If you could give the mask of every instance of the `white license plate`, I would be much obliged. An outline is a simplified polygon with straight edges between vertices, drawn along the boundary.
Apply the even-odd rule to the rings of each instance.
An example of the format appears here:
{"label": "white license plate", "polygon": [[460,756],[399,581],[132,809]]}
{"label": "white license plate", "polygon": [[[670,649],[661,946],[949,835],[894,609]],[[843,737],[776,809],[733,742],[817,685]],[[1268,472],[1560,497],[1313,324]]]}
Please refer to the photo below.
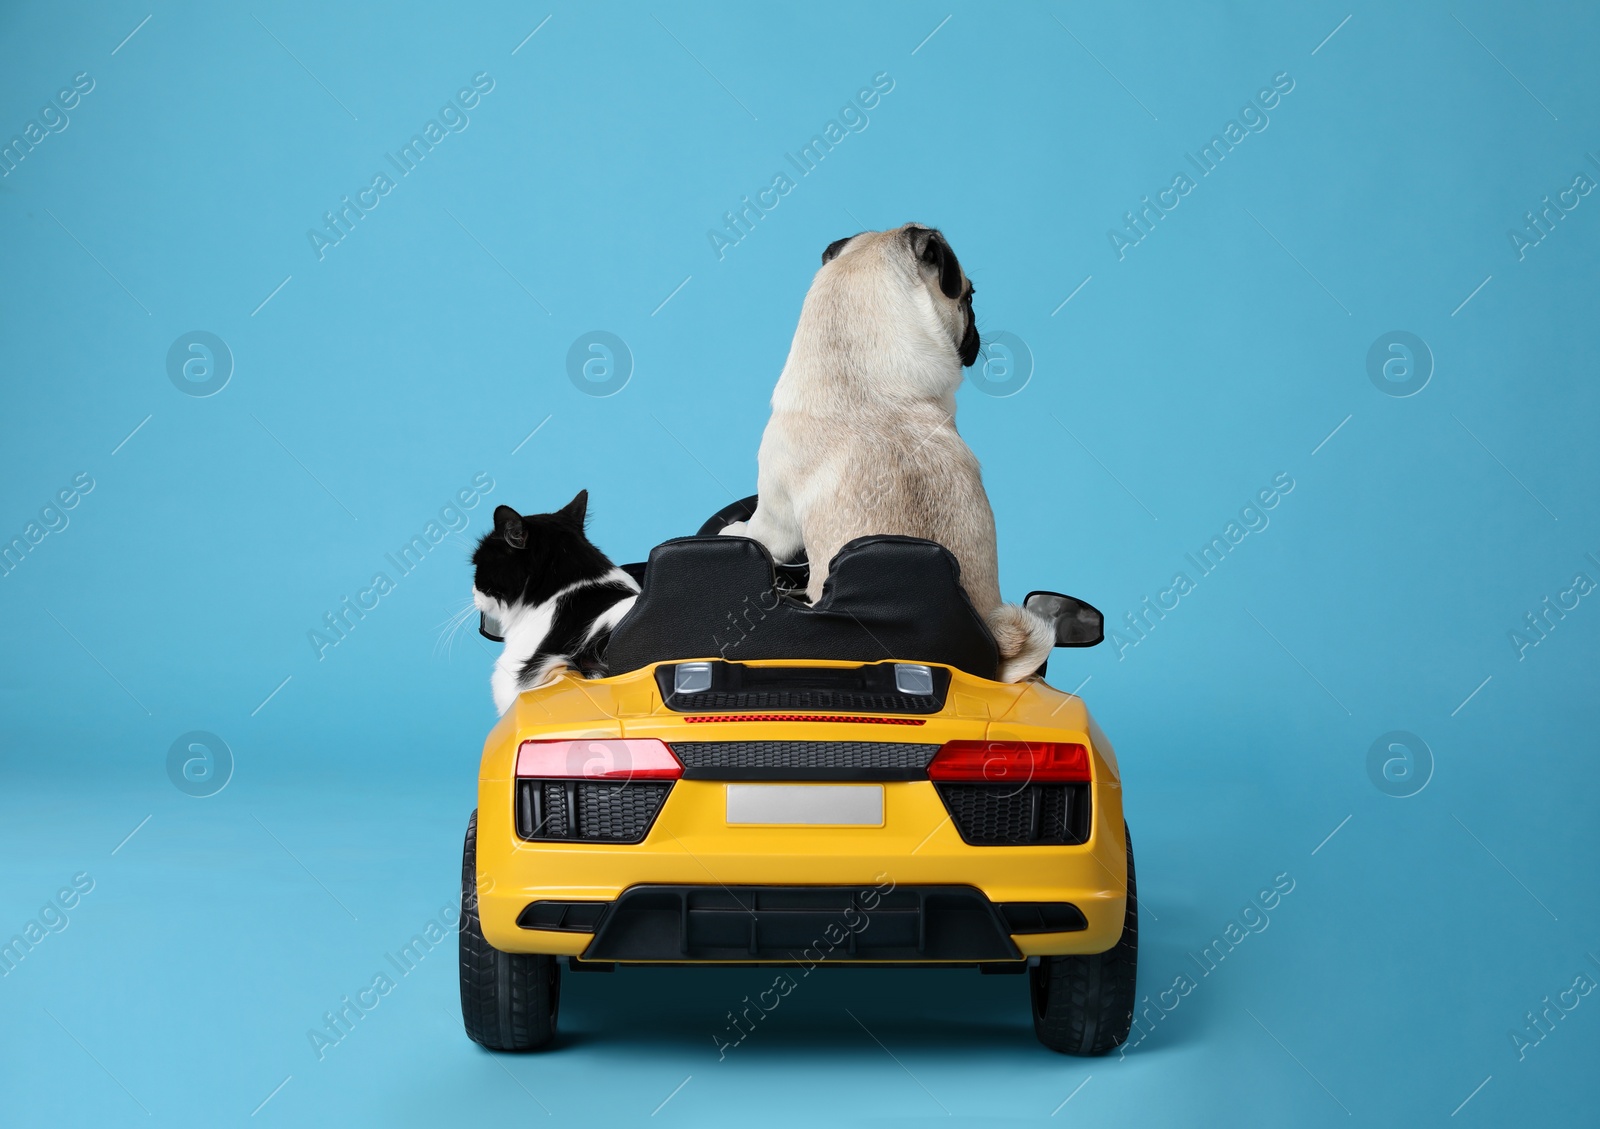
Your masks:
{"label": "white license plate", "polygon": [[726,823],[731,824],[869,826],[883,826],[883,789],[881,785],[727,784],[726,789]]}

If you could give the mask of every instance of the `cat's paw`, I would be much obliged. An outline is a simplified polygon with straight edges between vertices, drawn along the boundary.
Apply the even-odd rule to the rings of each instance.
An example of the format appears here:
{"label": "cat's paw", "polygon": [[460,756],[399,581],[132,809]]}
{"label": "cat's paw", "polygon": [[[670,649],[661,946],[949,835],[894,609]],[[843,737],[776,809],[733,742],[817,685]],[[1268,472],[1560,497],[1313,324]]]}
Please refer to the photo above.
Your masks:
{"label": "cat's paw", "polygon": [[719,536],[729,536],[750,537],[748,522],[741,521],[729,524],[719,531]]}

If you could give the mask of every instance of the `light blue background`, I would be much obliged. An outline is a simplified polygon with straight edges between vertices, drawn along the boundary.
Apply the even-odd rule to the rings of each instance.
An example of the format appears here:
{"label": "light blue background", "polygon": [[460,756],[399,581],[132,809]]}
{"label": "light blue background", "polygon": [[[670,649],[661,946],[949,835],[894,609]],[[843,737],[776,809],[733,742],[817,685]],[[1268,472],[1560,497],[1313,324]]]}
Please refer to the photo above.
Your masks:
{"label": "light blue background", "polygon": [[[694,1124],[1574,1124],[1594,1116],[1600,995],[1590,995],[1521,1061],[1509,1034],[1600,958],[1595,765],[1600,598],[1592,595],[1520,659],[1507,633],[1600,555],[1595,495],[1597,194],[1519,261],[1507,234],[1600,151],[1599,20],[1581,7],[1470,4],[1395,12],[1388,5],[942,6],[423,8],[8,5],[1,17],[0,136],[9,138],[78,71],[96,87],[1,185],[0,532],[9,541],[80,471],[96,487],[1,585],[0,941],[19,931],[76,872],[95,888],[0,984],[0,1119],[9,1124],[541,1124]],[[1137,647],[1056,654],[1051,681],[1081,690],[1119,748],[1145,903],[1140,989],[1155,994],[1278,873],[1295,891],[1123,1061],[1059,1058],[1035,1044],[1021,980],[956,973],[818,973],[721,1062],[712,1039],[770,972],[644,970],[565,982],[560,1049],[538,1057],[490,1057],[461,1034],[452,950],[437,950],[320,1062],[305,1035],[457,895],[459,851],[489,706],[490,649],[465,630],[447,655],[438,629],[468,594],[466,555],[495,501],[544,511],[588,487],[597,543],[628,561],[751,489],[767,400],[819,251],[835,237],[914,219],[943,227],[977,285],[980,329],[1018,334],[1036,359],[1031,382],[1007,399],[963,390],[959,424],[986,467],[1009,597],[1040,586],[1079,594],[1120,622],[1282,471],[1294,491]],[[320,661],[306,635],[481,470],[497,484],[472,518]],[[479,71],[496,82],[469,119],[319,262],[305,235]],[[1283,71],[1296,86],[1238,149],[1120,262],[1106,234]],[[880,71],[896,84],[854,133],[719,262],[706,236]],[[168,782],[168,745],[190,729],[219,734],[237,762],[224,791],[194,799]],[[221,335],[236,364],[222,393],[195,399],[167,379],[168,347],[195,328]],[[594,328],[626,340],[636,371],[616,396],[585,396],[566,375],[568,346]],[[1419,395],[1387,396],[1368,378],[1368,347],[1396,328],[1421,335],[1436,361]],[[1435,760],[1426,788],[1397,799],[1368,776],[1368,747],[1392,729],[1422,737]]]}

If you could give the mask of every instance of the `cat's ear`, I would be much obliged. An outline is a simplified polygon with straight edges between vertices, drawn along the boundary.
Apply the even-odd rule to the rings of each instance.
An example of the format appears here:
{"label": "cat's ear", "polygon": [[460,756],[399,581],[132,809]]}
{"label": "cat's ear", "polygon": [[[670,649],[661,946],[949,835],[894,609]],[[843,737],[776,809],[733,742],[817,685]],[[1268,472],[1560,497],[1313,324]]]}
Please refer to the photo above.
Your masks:
{"label": "cat's ear", "polygon": [[512,548],[520,549],[526,546],[526,532],[522,516],[512,507],[505,505],[498,505],[494,512],[494,529]]}
{"label": "cat's ear", "polygon": [[557,515],[579,529],[583,528],[586,516],[588,498],[587,489],[579,491],[572,501],[560,510]]}

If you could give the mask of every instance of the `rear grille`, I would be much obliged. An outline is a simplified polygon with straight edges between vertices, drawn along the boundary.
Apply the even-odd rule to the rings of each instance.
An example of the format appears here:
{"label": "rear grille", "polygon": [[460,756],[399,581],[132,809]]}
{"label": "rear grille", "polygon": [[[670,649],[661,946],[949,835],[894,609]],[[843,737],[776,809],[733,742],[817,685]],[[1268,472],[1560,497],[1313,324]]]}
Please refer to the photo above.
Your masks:
{"label": "rear grille", "polygon": [[673,683],[677,664],[661,664],[655,673],[665,707],[681,713],[808,710],[918,715],[938,713],[943,707],[951,679],[948,669],[931,667],[932,693],[922,694],[901,693],[896,682],[895,663],[882,663],[851,667],[766,667],[714,660],[708,664],[709,688],[694,692],[677,692]]}
{"label": "rear grille", "polygon": [[736,692],[709,692],[694,694],[671,694],[666,703],[669,708],[682,712],[746,711],[753,710],[819,710],[853,712],[918,714],[937,712],[940,703],[931,695],[917,696],[894,693],[856,693],[834,690],[769,690]]}
{"label": "rear grille", "polygon": [[1029,845],[1080,844],[1086,841],[1089,822],[1088,784],[1036,784],[1019,787],[1012,784],[937,784],[937,788],[962,839],[970,845]]}
{"label": "rear grille", "polygon": [[671,747],[685,767],[684,778],[726,780],[904,780],[925,779],[927,766],[940,747],[929,743],[853,741],[724,741],[720,742],[675,742]]}
{"label": "rear grille", "polygon": [[516,826],[520,839],[535,840],[635,843],[643,841],[671,788],[671,782],[636,781],[618,782],[592,781],[519,780],[516,795]]}

